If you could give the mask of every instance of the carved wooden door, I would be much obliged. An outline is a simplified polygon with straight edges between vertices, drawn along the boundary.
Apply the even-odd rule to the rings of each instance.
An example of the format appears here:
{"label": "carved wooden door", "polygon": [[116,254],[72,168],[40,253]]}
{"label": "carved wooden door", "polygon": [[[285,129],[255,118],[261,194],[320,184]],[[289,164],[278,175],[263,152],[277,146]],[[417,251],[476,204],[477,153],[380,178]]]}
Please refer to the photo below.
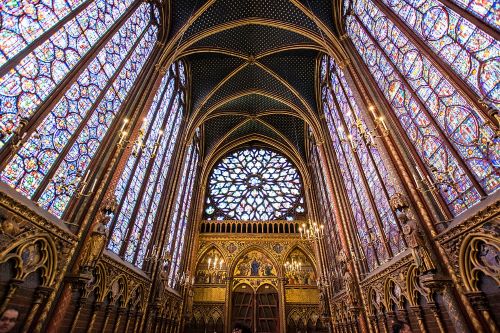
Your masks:
{"label": "carved wooden door", "polygon": [[256,333],[275,333],[279,332],[279,322],[278,299],[278,294],[275,289],[271,288],[262,288],[257,291],[256,297]]}
{"label": "carved wooden door", "polygon": [[232,309],[231,313],[232,319],[232,328],[237,323],[243,323],[249,327],[253,328],[254,318],[254,296],[253,291],[248,285],[246,289],[239,288],[232,293]]}

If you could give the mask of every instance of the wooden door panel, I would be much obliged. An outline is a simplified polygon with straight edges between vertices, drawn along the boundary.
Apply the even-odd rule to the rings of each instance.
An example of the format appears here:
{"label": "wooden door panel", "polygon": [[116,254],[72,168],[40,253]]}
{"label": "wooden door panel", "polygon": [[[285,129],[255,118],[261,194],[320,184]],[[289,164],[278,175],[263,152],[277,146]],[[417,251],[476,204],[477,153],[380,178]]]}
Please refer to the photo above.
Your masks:
{"label": "wooden door panel", "polygon": [[234,292],[232,298],[232,327],[237,323],[243,323],[249,327],[253,327],[254,307],[254,303],[253,294],[244,292]]}
{"label": "wooden door panel", "polygon": [[256,315],[257,333],[277,333],[279,329],[278,327],[279,323],[278,300],[278,294],[274,292],[269,292],[265,293],[258,293],[256,296],[256,304],[257,308]]}

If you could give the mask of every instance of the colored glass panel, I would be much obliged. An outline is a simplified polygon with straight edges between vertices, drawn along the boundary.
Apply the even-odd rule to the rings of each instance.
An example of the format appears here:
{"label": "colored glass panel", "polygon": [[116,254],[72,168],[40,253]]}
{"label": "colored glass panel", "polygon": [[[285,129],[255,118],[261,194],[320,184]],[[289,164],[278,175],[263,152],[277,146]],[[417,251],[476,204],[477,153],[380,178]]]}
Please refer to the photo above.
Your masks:
{"label": "colored glass panel", "polygon": [[76,8],[81,4],[85,2],[84,0],[74,0],[70,1],[58,0],[51,1],[45,0],[38,1],[20,0],[6,0],[0,7],[0,20],[1,24],[0,33],[0,67],[8,60],[13,57],[43,34],[46,31],[65,18]]}
{"label": "colored glass panel", "polygon": [[[500,185],[500,177],[498,171],[498,165],[500,149],[496,149],[500,143],[500,139],[496,137],[494,129],[482,118],[478,110],[467,102],[446,78],[447,77],[438,71],[428,58],[424,56],[392,22],[369,0],[357,0],[353,6],[363,30],[371,36],[372,43],[379,47],[386,54],[387,58],[403,77],[406,85],[410,88],[413,95],[421,103],[452,144],[486,192],[491,193],[497,190]],[[465,202],[468,207],[478,201],[474,200]],[[460,183],[462,179],[449,176]],[[485,145],[484,142],[491,142],[490,146]]]}
{"label": "colored glass panel", "polygon": [[[44,119],[35,132],[23,145],[0,175],[1,180],[5,182],[26,196],[31,198],[43,179],[67,144],[73,134],[79,127],[102,93],[106,93],[105,89],[114,75],[127,55],[132,53],[132,48],[146,27],[149,21],[148,5],[142,5],[137,10],[97,55],[55,106],[49,115]],[[70,186],[66,184],[62,186]]]}
{"label": "colored glass panel", "polygon": [[171,252],[174,243],[175,244],[175,248],[172,254],[172,263],[169,274],[169,286],[175,289],[178,276],[179,276],[179,270],[185,242],[185,233],[187,225],[187,221],[191,203],[194,182],[198,160],[198,153],[197,149],[193,144],[188,148],[188,152],[184,163],[181,181],[177,196],[175,209],[171,219],[170,228],[169,243],[167,248],[167,252]]}
{"label": "colored glass panel", "polygon": [[382,260],[387,259],[387,253],[382,240],[383,238],[377,225],[374,211],[368,196],[368,190],[365,186],[359,169],[356,164],[355,157],[348,139],[347,135],[344,130],[340,130],[343,126],[338,116],[339,112],[334,102],[331,93],[327,87],[323,87],[323,95],[325,99],[323,108],[335,151],[349,199],[360,239],[361,245],[365,252],[368,266],[371,271],[374,268],[379,264],[378,260]]}
{"label": "colored glass panel", "polygon": [[[112,232],[108,248],[114,252],[119,253],[127,234],[129,228],[134,228],[135,224],[139,225],[139,229],[143,225],[144,217],[137,219],[132,219],[132,215],[138,200],[144,181],[148,181],[147,171],[152,151],[160,135],[161,126],[166,119],[171,119],[177,114],[178,108],[172,109],[173,113],[167,114],[171,99],[174,98],[174,80],[167,75],[163,78],[159,88],[154,97],[153,102],[141,126],[141,131],[146,135],[145,142],[145,147],[149,147],[148,151],[143,150],[137,153],[131,153],[128,158],[127,165],[121,176],[114,194],[121,203],[121,208],[116,220],[114,228]],[[162,136],[163,140],[159,154],[155,158],[154,164],[161,163],[164,152],[164,147],[171,135],[172,128],[167,128],[166,133]],[[134,253],[128,255],[127,260],[132,261]],[[141,213],[145,213],[143,205]],[[148,200],[148,194],[145,194],[146,200]],[[174,128],[176,134],[178,128]],[[131,220],[135,222],[130,225]],[[161,172],[166,173],[165,169]],[[157,175],[153,174],[154,179]],[[138,241],[135,237],[133,240]],[[161,154],[161,158],[157,157]],[[124,192],[126,188],[128,192]],[[138,235],[131,236],[131,238]]]}
{"label": "colored glass panel", "polygon": [[348,33],[359,53],[365,62],[381,90],[390,104],[400,123],[428,170],[436,170],[431,175],[435,182],[440,175],[451,174],[457,181],[455,185],[444,183],[439,186],[439,190],[443,198],[448,204],[451,210],[455,215],[460,213],[479,200],[479,194],[472,186],[464,171],[444,142],[440,133],[416,100],[412,92],[378,46],[373,43],[357,20],[350,15],[347,19]]}
{"label": "colored glass panel", "polygon": [[[404,243],[393,214],[389,202],[389,198],[396,193],[394,183],[397,177],[389,177],[387,168],[380,157],[380,153],[371,134],[368,137],[372,139],[362,138],[362,130],[368,133],[369,130],[366,124],[356,101],[342,71],[332,58],[330,62],[331,70],[330,82],[341,113],[336,115],[338,119],[342,118],[353,141],[357,143],[356,152],[361,165],[361,170],[366,178],[371,194],[375,203],[375,207],[382,223],[383,227],[382,231],[385,235],[390,245],[393,254],[396,254],[405,249]],[[374,143],[369,146],[365,142],[370,139]],[[342,125],[338,130],[347,130]],[[337,109],[333,108],[332,112]]]}
{"label": "colored glass panel", "polygon": [[[144,194],[137,213],[134,220],[134,224],[127,248],[125,254],[125,259],[132,263],[139,244],[148,240],[151,235],[144,235],[143,230],[146,219],[146,215],[150,212],[149,208],[158,179],[159,172],[162,172],[166,174],[165,169],[161,170],[160,166],[166,153],[167,149],[172,150],[177,136],[180,125],[181,116],[178,105],[178,99],[177,97],[172,107],[172,111],[168,116],[168,121],[165,127],[165,132],[171,134],[167,137],[163,136],[153,165],[147,181]],[[155,146],[155,142],[150,142],[151,146]],[[166,109],[168,106],[163,105]],[[168,171],[168,165],[166,167]]]}
{"label": "colored glass panel", "polygon": [[450,0],[471,13],[485,22],[498,30],[500,29],[500,2],[495,0]]}
{"label": "colored glass panel", "polygon": [[[39,205],[60,218],[73,194],[80,183],[77,178],[79,174],[85,174],[89,165],[120,108],[152,50],[156,39],[156,27],[151,27],[135,49],[132,55],[95,110],[65,157],[38,201]],[[70,182],[73,186],[64,186],[58,185]]]}
{"label": "colored glass panel", "polygon": [[[29,119],[75,66],[104,35],[129,6],[132,0],[123,1],[119,0],[111,1],[103,1],[99,0],[92,3],[75,17],[67,22],[54,34],[21,60],[21,62],[0,78],[0,127],[11,131],[17,128],[21,119]],[[10,137],[5,136],[0,139],[0,149]],[[146,13],[148,5],[143,5],[142,10]]]}
{"label": "colored glass panel", "polygon": [[436,0],[428,0],[424,1],[410,0],[399,1],[381,0],[397,14],[407,26],[419,36],[431,49],[437,55],[443,60],[476,92],[480,98],[491,101],[496,107],[500,107],[500,46],[499,42],[466,19]]}
{"label": "colored glass panel", "polygon": [[304,213],[304,208],[301,202],[302,198],[302,185],[300,177],[294,166],[284,157],[270,150],[263,149],[249,148],[232,153],[221,160],[213,170],[208,183],[208,200],[205,210],[207,219],[228,220],[271,220],[284,219],[293,220],[298,213]]}

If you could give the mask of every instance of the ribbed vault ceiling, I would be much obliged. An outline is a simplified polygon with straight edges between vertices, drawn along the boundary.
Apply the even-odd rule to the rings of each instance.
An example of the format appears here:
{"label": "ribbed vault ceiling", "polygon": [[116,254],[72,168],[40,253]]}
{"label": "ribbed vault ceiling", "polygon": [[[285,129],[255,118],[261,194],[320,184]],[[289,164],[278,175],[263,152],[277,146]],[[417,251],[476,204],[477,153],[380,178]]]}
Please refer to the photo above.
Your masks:
{"label": "ribbed vault ceiling", "polygon": [[290,147],[304,158],[305,150],[305,120],[314,116],[317,109],[315,94],[315,71],[319,52],[323,51],[325,28],[334,26],[332,5],[330,1],[253,0],[240,1],[230,0],[218,0],[205,2],[192,0],[176,0],[171,3],[171,21],[169,38],[178,38],[177,47],[180,56],[187,62],[191,77],[190,104],[190,127],[203,126],[205,149],[207,155],[221,145],[246,137],[266,137]]}

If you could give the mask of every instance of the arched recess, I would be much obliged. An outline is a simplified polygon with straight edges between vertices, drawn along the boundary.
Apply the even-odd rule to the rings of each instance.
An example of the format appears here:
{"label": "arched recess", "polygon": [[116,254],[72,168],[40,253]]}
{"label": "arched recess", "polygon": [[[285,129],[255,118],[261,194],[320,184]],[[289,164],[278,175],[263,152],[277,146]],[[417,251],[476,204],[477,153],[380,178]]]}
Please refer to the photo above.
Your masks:
{"label": "arched recess", "polygon": [[[285,263],[282,268],[287,280],[287,286],[316,286],[317,282],[316,282],[318,274],[317,263],[312,254],[302,246],[297,245],[292,248],[284,255]],[[300,265],[299,269],[292,270],[287,267],[289,265]]]}
{"label": "arched recess", "polygon": [[227,276],[227,260],[222,253],[216,246],[212,245],[212,246],[206,248],[198,258],[195,270],[195,284],[224,284]]}
{"label": "arched recess", "polygon": [[[248,278],[259,277],[276,278],[281,277],[283,273],[278,263],[269,251],[264,248],[255,245],[247,248],[232,261],[229,271],[235,282],[233,290],[240,284],[248,283]],[[259,278],[259,284],[250,284],[253,290],[257,290],[261,285],[269,282]]]}
{"label": "arched recess", "polygon": [[53,238],[46,234],[42,234],[20,239],[14,242],[7,248],[0,252],[0,263],[11,261],[14,262],[15,270],[15,279],[20,280],[24,280],[32,273],[36,271],[40,272],[42,280],[42,285],[48,287],[52,287],[57,271],[58,259],[56,247]]}

